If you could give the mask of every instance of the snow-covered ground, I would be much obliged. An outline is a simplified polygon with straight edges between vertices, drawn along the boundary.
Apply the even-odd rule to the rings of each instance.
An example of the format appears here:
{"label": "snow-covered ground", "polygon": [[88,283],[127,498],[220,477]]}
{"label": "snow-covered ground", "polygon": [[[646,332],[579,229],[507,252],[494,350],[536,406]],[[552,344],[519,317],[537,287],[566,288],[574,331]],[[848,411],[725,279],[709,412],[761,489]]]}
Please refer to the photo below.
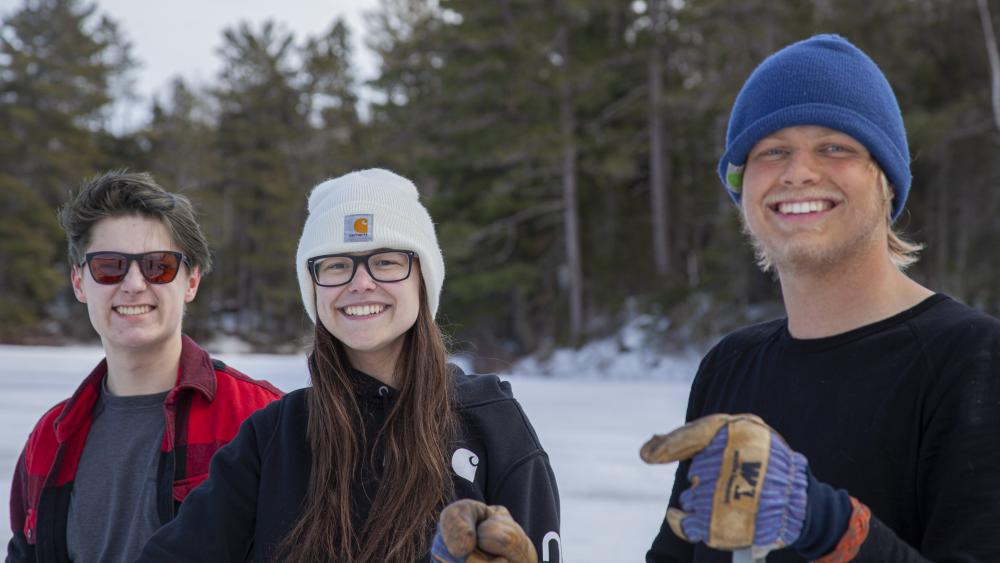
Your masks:
{"label": "snow-covered ground", "polygon": [[[603,361],[585,350],[583,354],[558,354],[544,370],[555,377],[506,375],[550,456],[561,493],[564,560],[574,563],[632,563],[643,560],[644,553],[660,527],[673,478],[674,466],[660,467],[645,466],[638,457],[638,448],[651,434],[668,430],[682,423],[689,385],[697,359],[687,356],[660,360],[647,354],[635,359],[615,353]],[[56,348],[0,346],[0,509],[0,540],[5,547],[10,535],[6,509],[13,467],[33,423],[49,406],[68,396],[102,355],[100,349],[69,347]],[[304,386],[308,380],[302,356],[220,355],[222,359],[253,376],[267,379],[286,391]],[[628,378],[601,376],[616,371],[612,366],[627,367]],[[602,370],[594,362],[609,361]]]}

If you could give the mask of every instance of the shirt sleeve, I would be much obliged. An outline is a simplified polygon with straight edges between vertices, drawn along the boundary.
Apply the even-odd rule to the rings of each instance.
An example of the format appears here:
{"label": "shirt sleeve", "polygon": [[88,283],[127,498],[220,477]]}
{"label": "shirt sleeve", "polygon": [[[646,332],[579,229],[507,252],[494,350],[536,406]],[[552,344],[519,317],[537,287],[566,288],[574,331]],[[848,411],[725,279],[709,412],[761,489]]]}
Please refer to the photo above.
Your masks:
{"label": "shirt sleeve", "polygon": [[909,543],[878,520],[878,514],[872,514],[866,537],[859,547],[855,562],[897,561],[909,563],[932,561],[959,561],[973,563],[1000,561],[1000,536],[996,532],[1000,516],[1000,451],[996,441],[1000,433],[1000,336],[994,326],[977,326],[980,337],[954,344],[942,357],[935,358],[933,351],[929,355],[929,372],[935,375],[925,398],[919,465],[916,469],[919,495],[920,520],[923,524],[920,541]]}
{"label": "shirt sleeve", "polygon": [[935,386],[928,395],[923,423],[926,430],[921,438],[920,460],[917,472],[920,514],[923,530],[921,544],[912,546],[930,560],[974,562],[1000,561],[1000,535],[996,534],[1000,520],[1000,448],[997,441],[1000,436],[1000,336],[995,329],[992,336],[943,360]]}
{"label": "shirt sleeve", "polygon": [[242,423],[235,438],[217,451],[211,459],[208,478],[186,497],[176,518],[158,530],[147,543],[137,561],[142,563],[183,561],[192,562],[243,562],[253,548],[254,528],[260,478],[262,441],[267,435],[269,408],[256,413]]}
{"label": "shirt sleeve", "polygon": [[7,547],[6,563],[34,562],[36,560],[35,553],[35,546],[27,540],[24,531],[29,512],[27,488],[27,469],[25,457],[26,448],[21,454],[16,465],[12,481],[9,503],[10,510],[9,515],[12,537]]}
{"label": "shirt sleeve", "polygon": [[852,499],[855,509],[846,532],[831,552],[815,560],[814,563],[841,563],[849,561],[860,563],[867,562],[873,563],[887,561],[903,563],[930,563],[930,561],[901,539],[888,527],[868,512],[867,507],[862,508],[858,501]]}
{"label": "shirt sleeve", "polygon": [[[664,517],[658,533],[646,555],[646,563],[671,563],[688,562],[693,560],[693,545],[681,539],[675,535]],[[702,405],[702,383],[706,369],[715,353],[710,352],[702,361],[693,381],[688,402],[685,422],[689,422],[701,416]],[[690,461],[685,460],[679,463],[676,471],[668,506],[679,507],[679,494],[689,487],[687,477]]]}
{"label": "shirt sleeve", "polygon": [[538,451],[513,465],[496,491],[496,498],[487,498],[487,503],[491,505],[501,505],[507,508],[516,522],[522,527],[534,544],[540,563],[558,563],[562,561],[562,549],[560,531],[560,507],[558,491],[554,474],[544,451]]}

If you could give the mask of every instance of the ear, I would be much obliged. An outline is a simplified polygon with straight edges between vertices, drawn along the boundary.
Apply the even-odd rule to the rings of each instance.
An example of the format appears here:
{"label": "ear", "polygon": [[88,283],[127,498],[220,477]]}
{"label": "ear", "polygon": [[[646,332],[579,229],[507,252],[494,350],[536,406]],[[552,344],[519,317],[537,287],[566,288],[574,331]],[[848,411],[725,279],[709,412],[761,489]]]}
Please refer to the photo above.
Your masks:
{"label": "ear", "polygon": [[74,293],[78,301],[82,303],[87,303],[86,294],[83,288],[85,275],[81,266],[75,265],[71,267],[71,281]]}
{"label": "ear", "polygon": [[187,276],[184,298],[184,303],[190,303],[195,299],[200,283],[202,273],[199,267],[196,266],[191,269],[191,273]]}

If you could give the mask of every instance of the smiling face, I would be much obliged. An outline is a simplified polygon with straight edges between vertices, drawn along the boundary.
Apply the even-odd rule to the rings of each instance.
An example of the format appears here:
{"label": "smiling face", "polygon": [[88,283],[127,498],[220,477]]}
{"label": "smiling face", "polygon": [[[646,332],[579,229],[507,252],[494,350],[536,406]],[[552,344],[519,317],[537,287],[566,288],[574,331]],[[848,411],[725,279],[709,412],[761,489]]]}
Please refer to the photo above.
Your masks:
{"label": "smiling face", "polygon": [[795,126],[779,130],[763,139],[750,151],[744,173],[741,203],[745,225],[759,254],[763,253],[779,272],[822,272],[843,263],[852,257],[885,250],[888,233],[888,203],[879,190],[877,166],[863,145],[844,133],[818,126]]}
{"label": "smiling face", "polygon": [[420,268],[418,260],[414,260],[410,274],[406,279],[395,282],[379,282],[374,280],[363,265],[358,265],[353,278],[349,283],[335,287],[315,286],[318,319],[333,336],[345,345],[347,356],[356,368],[374,365],[394,365],[402,348],[404,335],[415,323],[419,309],[420,291]]}
{"label": "smiling face", "polygon": [[[184,305],[194,299],[200,282],[200,273],[196,267],[192,273],[187,265],[182,265],[173,281],[165,284],[149,284],[142,275],[138,263],[132,262],[125,278],[117,284],[103,285],[95,282],[87,265],[73,267],[71,273],[74,292],[78,300],[87,304],[90,321],[100,336],[106,354],[154,352],[163,346],[179,344]],[[109,251],[135,254],[156,251],[179,251],[163,222],[138,215],[102,218],[91,230],[87,252]]]}

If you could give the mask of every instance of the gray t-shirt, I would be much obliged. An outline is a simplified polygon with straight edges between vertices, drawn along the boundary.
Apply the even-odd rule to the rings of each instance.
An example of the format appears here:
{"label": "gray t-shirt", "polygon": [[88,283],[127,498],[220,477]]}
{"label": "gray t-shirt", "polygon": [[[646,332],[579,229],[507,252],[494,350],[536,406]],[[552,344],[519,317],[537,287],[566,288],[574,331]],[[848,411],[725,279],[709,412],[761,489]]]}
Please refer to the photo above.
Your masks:
{"label": "gray t-shirt", "polygon": [[168,392],[137,396],[113,396],[104,387],[94,409],[93,420],[75,478],[70,501],[67,525],[67,545],[70,558],[78,562],[132,562],[137,558],[143,546],[160,524],[157,512],[157,475],[161,443],[165,426],[163,404]]}

